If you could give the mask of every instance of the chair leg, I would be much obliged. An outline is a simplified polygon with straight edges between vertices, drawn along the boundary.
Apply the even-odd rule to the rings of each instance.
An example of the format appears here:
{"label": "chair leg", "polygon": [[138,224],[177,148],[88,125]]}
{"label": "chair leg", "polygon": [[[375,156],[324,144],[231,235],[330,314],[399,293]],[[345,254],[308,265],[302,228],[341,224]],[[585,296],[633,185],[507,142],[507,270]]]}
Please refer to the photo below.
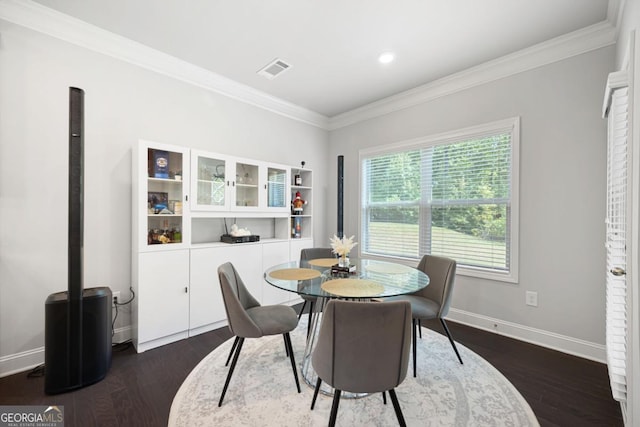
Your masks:
{"label": "chair leg", "polygon": [[298,321],[300,320],[306,306],[307,302],[307,300],[304,300],[303,305],[299,313],[298,317]]}
{"label": "chair leg", "polygon": [[312,409],[313,411],[315,404],[322,381],[320,377],[318,377],[317,380],[312,400],[311,407],[311,411]]}
{"label": "chair leg", "polygon": [[413,374],[414,378],[416,377],[417,355],[417,345],[416,338],[417,321],[416,319],[412,319],[413,338],[412,342],[413,348]]}
{"label": "chair leg", "polygon": [[286,338],[283,334],[284,343],[285,347],[285,351],[286,357],[289,357],[289,350],[288,345],[286,339]]}
{"label": "chair leg", "polygon": [[314,313],[314,301],[312,300],[313,301],[309,301],[310,307],[308,316],[307,335],[307,339],[310,335],[312,321],[312,317]]}
{"label": "chair leg", "polygon": [[389,392],[394,408],[399,424],[402,427],[406,427],[406,423],[403,416],[397,397],[397,396],[394,389],[390,389]]}
{"label": "chair leg", "polygon": [[225,366],[228,366],[232,356],[235,350],[239,340],[239,337],[236,336],[233,344],[228,357],[227,362],[226,360]]}
{"label": "chair leg", "polygon": [[455,352],[460,363],[461,364],[463,364],[463,362],[455,344],[454,340],[453,340],[449,330],[445,321],[443,318],[439,318],[442,324],[446,334]]}
{"label": "chair leg", "polygon": [[298,393],[302,393],[301,392],[298,376],[297,373],[296,364],[289,333],[288,332],[284,334],[283,334],[285,338],[285,342],[287,347],[288,347],[288,352],[295,380]]}
{"label": "chair leg", "polygon": [[421,340],[422,338],[422,334],[421,329],[422,331],[421,323],[421,319],[418,319],[418,326],[419,336]]}
{"label": "chair leg", "polygon": [[335,389],[334,390],[334,396],[331,410],[329,423],[329,427],[334,427],[336,422],[338,408],[341,394],[341,390]]}
{"label": "chair leg", "polygon": [[231,366],[228,373],[218,405],[219,407],[221,406],[229,384],[231,378],[237,362],[242,346],[244,342],[244,338],[239,338],[238,344],[233,358]]}
{"label": "chair leg", "polygon": [[387,404],[386,393],[384,390],[382,393],[383,400],[383,404],[385,405]]}

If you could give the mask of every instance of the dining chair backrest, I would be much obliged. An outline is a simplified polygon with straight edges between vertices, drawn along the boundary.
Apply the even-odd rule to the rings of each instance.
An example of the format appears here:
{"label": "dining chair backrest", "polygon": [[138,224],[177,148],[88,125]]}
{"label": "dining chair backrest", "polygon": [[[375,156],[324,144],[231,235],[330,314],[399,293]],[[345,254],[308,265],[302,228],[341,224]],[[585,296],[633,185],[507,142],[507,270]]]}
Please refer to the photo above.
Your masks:
{"label": "dining chair backrest", "polygon": [[331,300],[325,308],[317,342],[312,358],[313,367],[320,378],[336,389],[358,393],[372,393],[393,389],[403,381],[406,377],[411,340],[411,307],[408,302],[400,301],[384,303],[372,302],[358,302],[339,300]]}
{"label": "dining chair backrest", "polygon": [[429,285],[425,288],[415,294],[435,301],[440,307],[438,317],[441,318],[446,316],[449,310],[455,277],[456,271],[456,261],[449,258],[431,255],[424,255],[421,260],[417,268],[425,273],[429,276]]}
{"label": "dining chair backrest", "polygon": [[228,262],[218,267],[218,274],[229,327],[232,333],[238,337],[251,338],[261,337],[263,334],[261,330],[245,311],[251,308],[260,306],[260,304],[249,292],[232,264]]}
{"label": "dining chair backrest", "polygon": [[308,262],[309,260],[325,258],[336,258],[336,255],[333,253],[331,248],[306,248],[301,250],[300,257],[300,267],[308,267]]}

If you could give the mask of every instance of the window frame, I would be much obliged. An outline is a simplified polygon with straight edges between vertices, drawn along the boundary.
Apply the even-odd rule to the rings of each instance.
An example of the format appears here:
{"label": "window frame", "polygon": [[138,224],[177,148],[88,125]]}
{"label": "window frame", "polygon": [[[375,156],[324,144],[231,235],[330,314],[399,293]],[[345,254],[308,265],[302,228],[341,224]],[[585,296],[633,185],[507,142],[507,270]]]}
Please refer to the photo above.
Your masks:
{"label": "window frame", "polygon": [[[458,264],[457,274],[466,276],[512,283],[518,283],[519,279],[519,186],[520,116],[510,118],[465,128],[397,142],[359,150],[359,182],[358,229],[364,240],[363,217],[365,208],[364,203],[364,177],[363,162],[372,157],[460,142],[467,140],[485,137],[507,132],[511,134],[511,151],[510,202],[507,203],[509,215],[507,219],[510,229],[510,238],[508,243],[509,271]],[[364,245],[358,245],[359,257],[366,256],[373,259],[388,260],[410,264],[416,261],[412,258],[374,254],[364,252]]]}

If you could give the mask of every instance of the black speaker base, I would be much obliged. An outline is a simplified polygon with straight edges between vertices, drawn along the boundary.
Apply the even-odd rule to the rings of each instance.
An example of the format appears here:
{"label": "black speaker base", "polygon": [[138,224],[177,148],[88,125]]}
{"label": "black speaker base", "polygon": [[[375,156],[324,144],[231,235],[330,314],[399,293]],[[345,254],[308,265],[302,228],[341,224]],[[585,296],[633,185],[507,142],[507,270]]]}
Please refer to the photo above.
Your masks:
{"label": "black speaker base", "polygon": [[[70,337],[70,329],[69,314],[70,303],[67,291],[50,294],[45,303],[45,394],[57,394],[67,392],[93,384],[105,378],[111,365],[112,353],[112,332],[111,328],[112,314],[112,293],[109,287],[98,287],[83,289],[81,337]],[[80,366],[72,362],[73,358],[71,352],[81,350]]]}

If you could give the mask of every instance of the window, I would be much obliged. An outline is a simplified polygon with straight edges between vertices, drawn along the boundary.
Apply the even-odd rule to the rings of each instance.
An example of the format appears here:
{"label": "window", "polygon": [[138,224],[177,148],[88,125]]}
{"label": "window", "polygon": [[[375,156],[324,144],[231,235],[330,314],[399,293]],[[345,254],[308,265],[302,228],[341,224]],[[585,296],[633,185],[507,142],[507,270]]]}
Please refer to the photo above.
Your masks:
{"label": "window", "polygon": [[460,274],[517,282],[518,216],[518,153],[519,119],[515,118],[459,131],[387,146],[382,149],[366,150],[360,152],[361,178],[361,253],[368,256],[402,258],[416,260],[427,254],[446,256],[456,260]]}

